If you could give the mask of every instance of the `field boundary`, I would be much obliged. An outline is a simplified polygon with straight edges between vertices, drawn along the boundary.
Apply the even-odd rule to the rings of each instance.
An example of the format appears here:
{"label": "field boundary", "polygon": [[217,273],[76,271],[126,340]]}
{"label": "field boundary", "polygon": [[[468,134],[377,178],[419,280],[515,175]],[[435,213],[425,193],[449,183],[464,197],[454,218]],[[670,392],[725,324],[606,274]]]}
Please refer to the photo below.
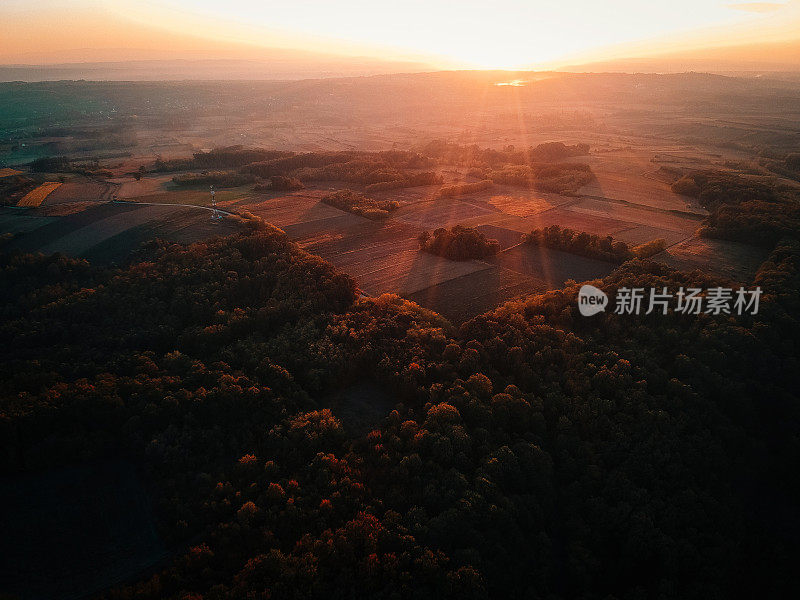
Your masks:
{"label": "field boundary", "polygon": [[[124,204],[150,206],[168,206],[183,207],[201,209],[209,211],[214,211],[215,209],[212,207],[198,205],[175,203],[165,203],[145,202],[141,202],[129,200],[121,200],[113,200],[109,203],[116,204]],[[226,216],[238,216],[237,214],[218,208],[216,208],[216,211]]]}
{"label": "field boundary", "polygon": [[625,200],[587,194],[579,197],[614,203],[617,203],[653,212],[664,214],[672,214],[688,218],[693,220],[702,221],[707,217],[699,213],[675,209],[668,209],[655,207]]}

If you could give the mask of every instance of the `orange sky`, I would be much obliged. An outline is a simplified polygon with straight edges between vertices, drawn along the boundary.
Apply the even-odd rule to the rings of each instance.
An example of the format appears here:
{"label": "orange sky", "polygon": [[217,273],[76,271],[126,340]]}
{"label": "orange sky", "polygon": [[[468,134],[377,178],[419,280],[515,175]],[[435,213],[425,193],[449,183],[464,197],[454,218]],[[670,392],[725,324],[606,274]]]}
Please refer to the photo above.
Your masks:
{"label": "orange sky", "polygon": [[[696,48],[715,48],[800,38],[800,0],[763,3],[704,0],[673,0],[669,3],[650,3],[639,0],[562,0],[554,3],[531,0],[496,0],[490,3],[467,0],[407,0],[403,2],[295,0],[291,3],[247,0],[208,1],[56,0],[5,0],[0,7],[0,63],[41,63],[176,58],[270,58],[272,47],[348,56],[366,56],[389,60],[409,60],[439,68],[542,68],[623,57],[682,52],[690,54]],[[785,46],[786,57],[772,46],[768,57],[789,67],[798,65],[797,46]]]}

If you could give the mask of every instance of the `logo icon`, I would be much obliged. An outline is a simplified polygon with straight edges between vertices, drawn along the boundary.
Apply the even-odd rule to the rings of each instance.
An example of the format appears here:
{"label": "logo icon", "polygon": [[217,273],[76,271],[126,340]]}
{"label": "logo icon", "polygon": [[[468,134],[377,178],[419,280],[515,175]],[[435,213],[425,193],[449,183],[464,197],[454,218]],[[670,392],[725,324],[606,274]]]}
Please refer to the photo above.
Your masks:
{"label": "logo icon", "polygon": [[604,311],[608,303],[608,297],[603,291],[591,285],[586,284],[581,287],[578,294],[578,307],[582,316],[591,316]]}

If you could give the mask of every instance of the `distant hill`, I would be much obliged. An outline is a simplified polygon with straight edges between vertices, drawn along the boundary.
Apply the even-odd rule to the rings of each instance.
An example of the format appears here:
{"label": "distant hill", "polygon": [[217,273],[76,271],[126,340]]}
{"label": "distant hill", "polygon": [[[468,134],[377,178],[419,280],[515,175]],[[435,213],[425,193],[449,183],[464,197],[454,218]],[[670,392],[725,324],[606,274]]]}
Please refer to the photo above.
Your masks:
{"label": "distant hill", "polygon": [[800,72],[800,39],[795,41],[721,46],[663,53],[651,56],[630,57],[600,61],[579,63],[559,67],[560,71],[585,72],[667,73],[676,73],[690,71],[738,74],[759,74],[773,72]]}
{"label": "distant hill", "polygon": [[69,80],[120,81],[210,80],[292,80],[369,75],[430,70],[430,66],[423,63],[379,60],[367,57],[346,57],[319,55],[311,53],[298,53],[280,52],[268,60],[214,59],[132,60],[109,62],[72,62],[57,64],[22,64],[0,65],[0,81],[24,81],[28,82]]}

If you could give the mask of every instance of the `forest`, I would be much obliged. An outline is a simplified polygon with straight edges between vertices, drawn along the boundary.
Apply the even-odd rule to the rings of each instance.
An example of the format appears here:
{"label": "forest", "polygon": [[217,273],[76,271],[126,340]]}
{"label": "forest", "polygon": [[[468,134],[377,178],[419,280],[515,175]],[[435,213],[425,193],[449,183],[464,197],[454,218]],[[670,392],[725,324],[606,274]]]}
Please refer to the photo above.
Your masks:
{"label": "forest", "polygon": [[268,182],[256,184],[252,189],[257,192],[274,191],[293,191],[301,189],[305,187],[301,181],[297,178],[278,175],[272,175]]}
{"label": "forest", "polygon": [[[365,193],[420,186],[441,185],[444,179],[437,169],[446,166],[465,167],[467,175],[480,181],[445,184],[439,191],[439,197],[453,197],[487,189],[494,183],[535,189],[546,192],[574,195],[579,188],[593,180],[594,176],[589,166],[583,163],[567,163],[565,159],[589,154],[589,146],[585,144],[567,145],[561,142],[547,142],[521,151],[508,146],[505,150],[482,149],[476,146],[465,147],[442,141],[434,141],[420,146],[414,151],[396,150],[376,152],[354,151],[329,151],[300,153],[248,148],[236,146],[195,153],[192,158],[171,160],[157,159],[151,167],[152,172],[199,171],[203,174],[175,175],[175,183],[194,186],[194,182],[216,179],[220,186],[242,185],[258,179],[269,180],[274,177],[288,177],[307,183],[318,181],[337,181],[364,187]],[[57,166],[61,158],[40,159],[49,165]]]}
{"label": "forest", "polygon": [[216,186],[218,188],[228,188],[251,184],[255,182],[256,178],[250,175],[220,171],[206,171],[198,173],[193,173],[178,175],[172,178],[172,182],[180,187]]}
{"label": "forest", "polygon": [[[242,233],[192,245],[151,242],[123,267],[102,267],[57,255],[0,254],[0,467],[6,475],[108,456],[126,457],[142,467],[154,491],[160,533],[174,553],[168,564],[141,581],[122,585],[102,595],[107,599],[372,598],[715,598],[794,597],[800,589],[793,574],[800,536],[798,361],[800,246],[795,239],[778,242],[753,282],[765,292],[757,315],[578,315],[577,285],[507,303],[456,328],[443,318],[395,296],[360,298],[353,280],[290,242],[282,232],[254,218]],[[366,435],[350,436],[325,400],[329,391],[371,379],[393,397],[395,408]],[[713,286],[723,282],[635,258],[596,284],[599,288]]]}
{"label": "forest", "polygon": [[720,171],[697,171],[684,176],[671,186],[674,192],[697,198],[710,213],[704,222],[700,232],[702,236],[733,240],[771,248],[783,237],[796,237],[800,227],[800,192],[796,189],[767,179]]}
{"label": "forest", "polygon": [[574,195],[579,188],[589,183],[595,178],[589,165],[579,163],[575,164],[563,163],[554,164],[546,163],[544,164],[518,165],[508,164],[498,169],[474,167],[468,172],[473,176],[488,180],[496,184],[502,184],[534,189],[544,192],[556,193],[564,195]]}
{"label": "forest", "polygon": [[322,197],[321,202],[325,203],[345,211],[371,219],[380,219],[388,217],[389,213],[397,209],[400,204],[396,201],[386,201],[380,202],[366,196],[362,193],[347,189],[333,192]]}
{"label": "forest", "polygon": [[498,240],[488,238],[481,232],[474,228],[456,225],[451,228],[438,228],[432,232],[424,231],[419,236],[420,250],[455,260],[467,260],[473,258],[484,258],[496,255],[501,250]]}
{"label": "forest", "polygon": [[494,182],[485,179],[480,181],[450,184],[442,186],[437,193],[437,196],[441,198],[451,198],[471,194],[477,192],[486,190],[491,188]]}
{"label": "forest", "polygon": [[566,145],[562,142],[547,142],[521,149],[509,145],[502,149],[482,148],[476,145],[464,146],[443,140],[435,140],[424,144],[420,148],[420,153],[452,164],[481,165],[496,167],[506,164],[524,165],[534,163],[559,162],[572,157],[588,155],[591,147],[587,144]]}
{"label": "forest", "polygon": [[635,257],[642,258],[648,258],[664,250],[666,243],[664,239],[657,239],[631,248],[625,241],[616,240],[611,236],[601,236],[578,231],[556,225],[546,227],[534,230],[524,236],[523,241],[528,244],[564,251],[579,255],[608,261],[613,263],[620,264]]}

